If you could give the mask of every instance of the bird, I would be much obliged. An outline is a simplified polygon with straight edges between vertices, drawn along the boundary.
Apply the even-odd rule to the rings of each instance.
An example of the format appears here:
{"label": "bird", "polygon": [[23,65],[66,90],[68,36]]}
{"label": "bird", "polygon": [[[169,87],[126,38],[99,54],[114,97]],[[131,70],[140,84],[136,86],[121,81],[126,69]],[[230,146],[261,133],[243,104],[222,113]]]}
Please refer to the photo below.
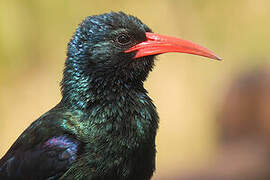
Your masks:
{"label": "bird", "polygon": [[159,117],[154,104],[143,84],[149,73],[153,69],[156,55],[171,52],[187,53],[206,57],[217,60],[222,60],[211,51],[199,45],[183,39],[153,33],[151,29],[136,17],[122,12],[111,12],[98,15],[88,16],[80,23],[68,44],[62,80],[60,84],[62,97],[59,103],[32,123],[18,138],[6,153],[0,160],[0,179],[33,180],[45,179],[50,180],[58,179],[95,180],[150,180],[155,170],[156,144],[155,140],[159,122]]}

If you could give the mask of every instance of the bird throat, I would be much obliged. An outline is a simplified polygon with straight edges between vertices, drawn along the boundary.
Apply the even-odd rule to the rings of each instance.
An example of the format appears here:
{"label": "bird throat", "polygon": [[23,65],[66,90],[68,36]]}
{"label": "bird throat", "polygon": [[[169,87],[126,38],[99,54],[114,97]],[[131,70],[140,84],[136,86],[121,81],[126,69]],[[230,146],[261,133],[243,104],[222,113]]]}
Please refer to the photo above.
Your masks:
{"label": "bird throat", "polygon": [[110,76],[109,72],[108,75],[105,74],[101,76],[98,76],[95,74],[87,76],[78,76],[80,77],[75,76],[64,78],[62,82],[62,93],[64,104],[72,108],[87,111],[94,104],[98,102],[101,104],[117,101],[119,102],[119,99],[124,99],[129,98],[133,99],[136,95],[141,93],[146,95],[147,93],[143,86],[143,82],[137,81],[124,81],[116,77]]}

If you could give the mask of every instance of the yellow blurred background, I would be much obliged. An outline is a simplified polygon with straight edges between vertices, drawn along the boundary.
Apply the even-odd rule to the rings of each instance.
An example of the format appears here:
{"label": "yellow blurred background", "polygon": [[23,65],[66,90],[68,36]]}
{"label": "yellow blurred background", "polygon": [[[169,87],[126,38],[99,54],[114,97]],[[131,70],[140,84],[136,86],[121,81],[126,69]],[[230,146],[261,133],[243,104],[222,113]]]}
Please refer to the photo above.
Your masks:
{"label": "yellow blurred background", "polygon": [[138,0],[134,1],[120,0],[116,1],[108,0],[56,0],[0,0],[0,7],[0,145],[0,158],[28,125],[59,102],[60,98],[59,82],[61,81],[63,66],[65,60],[66,46],[76,27],[86,16],[104,13],[111,11],[122,11],[136,16],[149,26],[154,32],[183,38],[200,44],[212,50],[225,60],[220,62],[196,56],[172,53],[159,56],[154,70],[150,75],[145,85],[157,108],[160,116],[160,124],[157,140],[157,169],[153,179],[161,179],[175,173],[204,166],[215,153],[218,145],[218,132],[216,117],[232,81],[243,72],[251,71],[256,68],[269,66],[270,18],[270,1],[264,0],[229,0],[225,1],[209,0]]}

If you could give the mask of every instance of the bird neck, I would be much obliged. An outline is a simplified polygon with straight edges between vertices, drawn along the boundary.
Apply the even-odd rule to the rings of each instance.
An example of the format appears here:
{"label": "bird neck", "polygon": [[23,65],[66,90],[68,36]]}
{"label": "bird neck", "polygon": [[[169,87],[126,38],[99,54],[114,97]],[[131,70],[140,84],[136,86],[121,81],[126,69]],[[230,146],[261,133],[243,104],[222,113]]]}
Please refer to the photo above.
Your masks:
{"label": "bird neck", "polygon": [[[121,140],[126,139],[126,135],[130,135],[132,131],[135,137],[140,136],[141,140],[150,139],[151,142],[154,141],[158,124],[158,116],[155,107],[143,86],[143,81],[130,81],[119,79],[119,77],[112,76],[112,72],[104,75],[99,78],[94,74],[84,78],[78,78],[75,76],[64,77],[62,84],[62,93],[63,97],[61,103],[63,105],[68,109],[74,112],[79,112],[81,121],[85,129],[92,129],[89,133],[93,131],[93,127],[88,122],[102,124],[102,126],[96,129],[99,132],[107,133],[107,136],[112,135],[107,127],[116,128],[115,132],[119,132],[123,133]],[[114,127],[117,123],[118,127]],[[86,135],[90,137],[92,135]]]}
{"label": "bird neck", "polygon": [[70,131],[83,139],[96,139],[101,138],[100,142],[101,142],[100,146],[103,146],[102,142],[107,139],[118,142],[115,144],[124,144],[125,148],[129,149],[129,148],[133,149],[137,147],[138,143],[151,142],[151,147],[155,140],[156,132],[158,125],[158,116],[155,107],[143,86],[143,80],[128,79],[116,72],[118,71],[108,69],[107,71],[90,71],[81,70],[74,65],[72,66],[66,66],[62,83],[62,97],[61,106],[65,106],[69,113],[77,114],[80,117],[74,118],[71,120],[73,124],[80,124],[76,127],[83,127],[82,134],[74,132],[74,128],[69,129],[69,125],[66,126]]}
{"label": "bird neck", "polygon": [[135,80],[125,79],[118,76],[111,71],[101,72],[95,71],[86,75],[82,73],[70,71],[70,73],[68,69],[65,69],[63,79],[61,84],[62,88],[62,101],[65,105],[73,109],[86,110],[90,107],[95,103],[103,103],[107,101],[116,101],[120,98],[128,96],[137,96],[137,94],[143,94],[147,96],[147,92],[143,86],[143,82],[139,80]]}

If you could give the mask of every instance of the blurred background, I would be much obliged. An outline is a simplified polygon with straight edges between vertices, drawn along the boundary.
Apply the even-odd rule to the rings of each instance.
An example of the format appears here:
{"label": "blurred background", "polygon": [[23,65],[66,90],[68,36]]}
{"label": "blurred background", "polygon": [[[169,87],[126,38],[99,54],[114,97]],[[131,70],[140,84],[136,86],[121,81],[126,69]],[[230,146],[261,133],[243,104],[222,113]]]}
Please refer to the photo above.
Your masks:
{"label": "blurred background", "polygon": [[150,0],[146,1],[140,0],[132,1],[120,0],[116,1],[102,0],[81,1],[51,0],[0,0],[0,157],[4,154],[21,133],[32,122],[59,102],[60,98],[59,83],[62,77],[62,70],[66,55],[66,46],[76,27],[86,16],[104,13],[111,11],[122,11],[137,16],[157,33],[180,37],[200,44],[212,50],[225,60],[220,62],[196,56],[172,53],[159,56],[154,70],[150,75],[145,85],[156,105],[160,116],[160,125],[157,138],[157,168],[153,179],[220,179],[224,178],[235,179],[255,179],[262,178],[269,179],[270,155],[268,138],[270,134],[270,61],[269,55],[270,29],[270,1],[264,0],[229,0],[225,1],[207,0]]}

